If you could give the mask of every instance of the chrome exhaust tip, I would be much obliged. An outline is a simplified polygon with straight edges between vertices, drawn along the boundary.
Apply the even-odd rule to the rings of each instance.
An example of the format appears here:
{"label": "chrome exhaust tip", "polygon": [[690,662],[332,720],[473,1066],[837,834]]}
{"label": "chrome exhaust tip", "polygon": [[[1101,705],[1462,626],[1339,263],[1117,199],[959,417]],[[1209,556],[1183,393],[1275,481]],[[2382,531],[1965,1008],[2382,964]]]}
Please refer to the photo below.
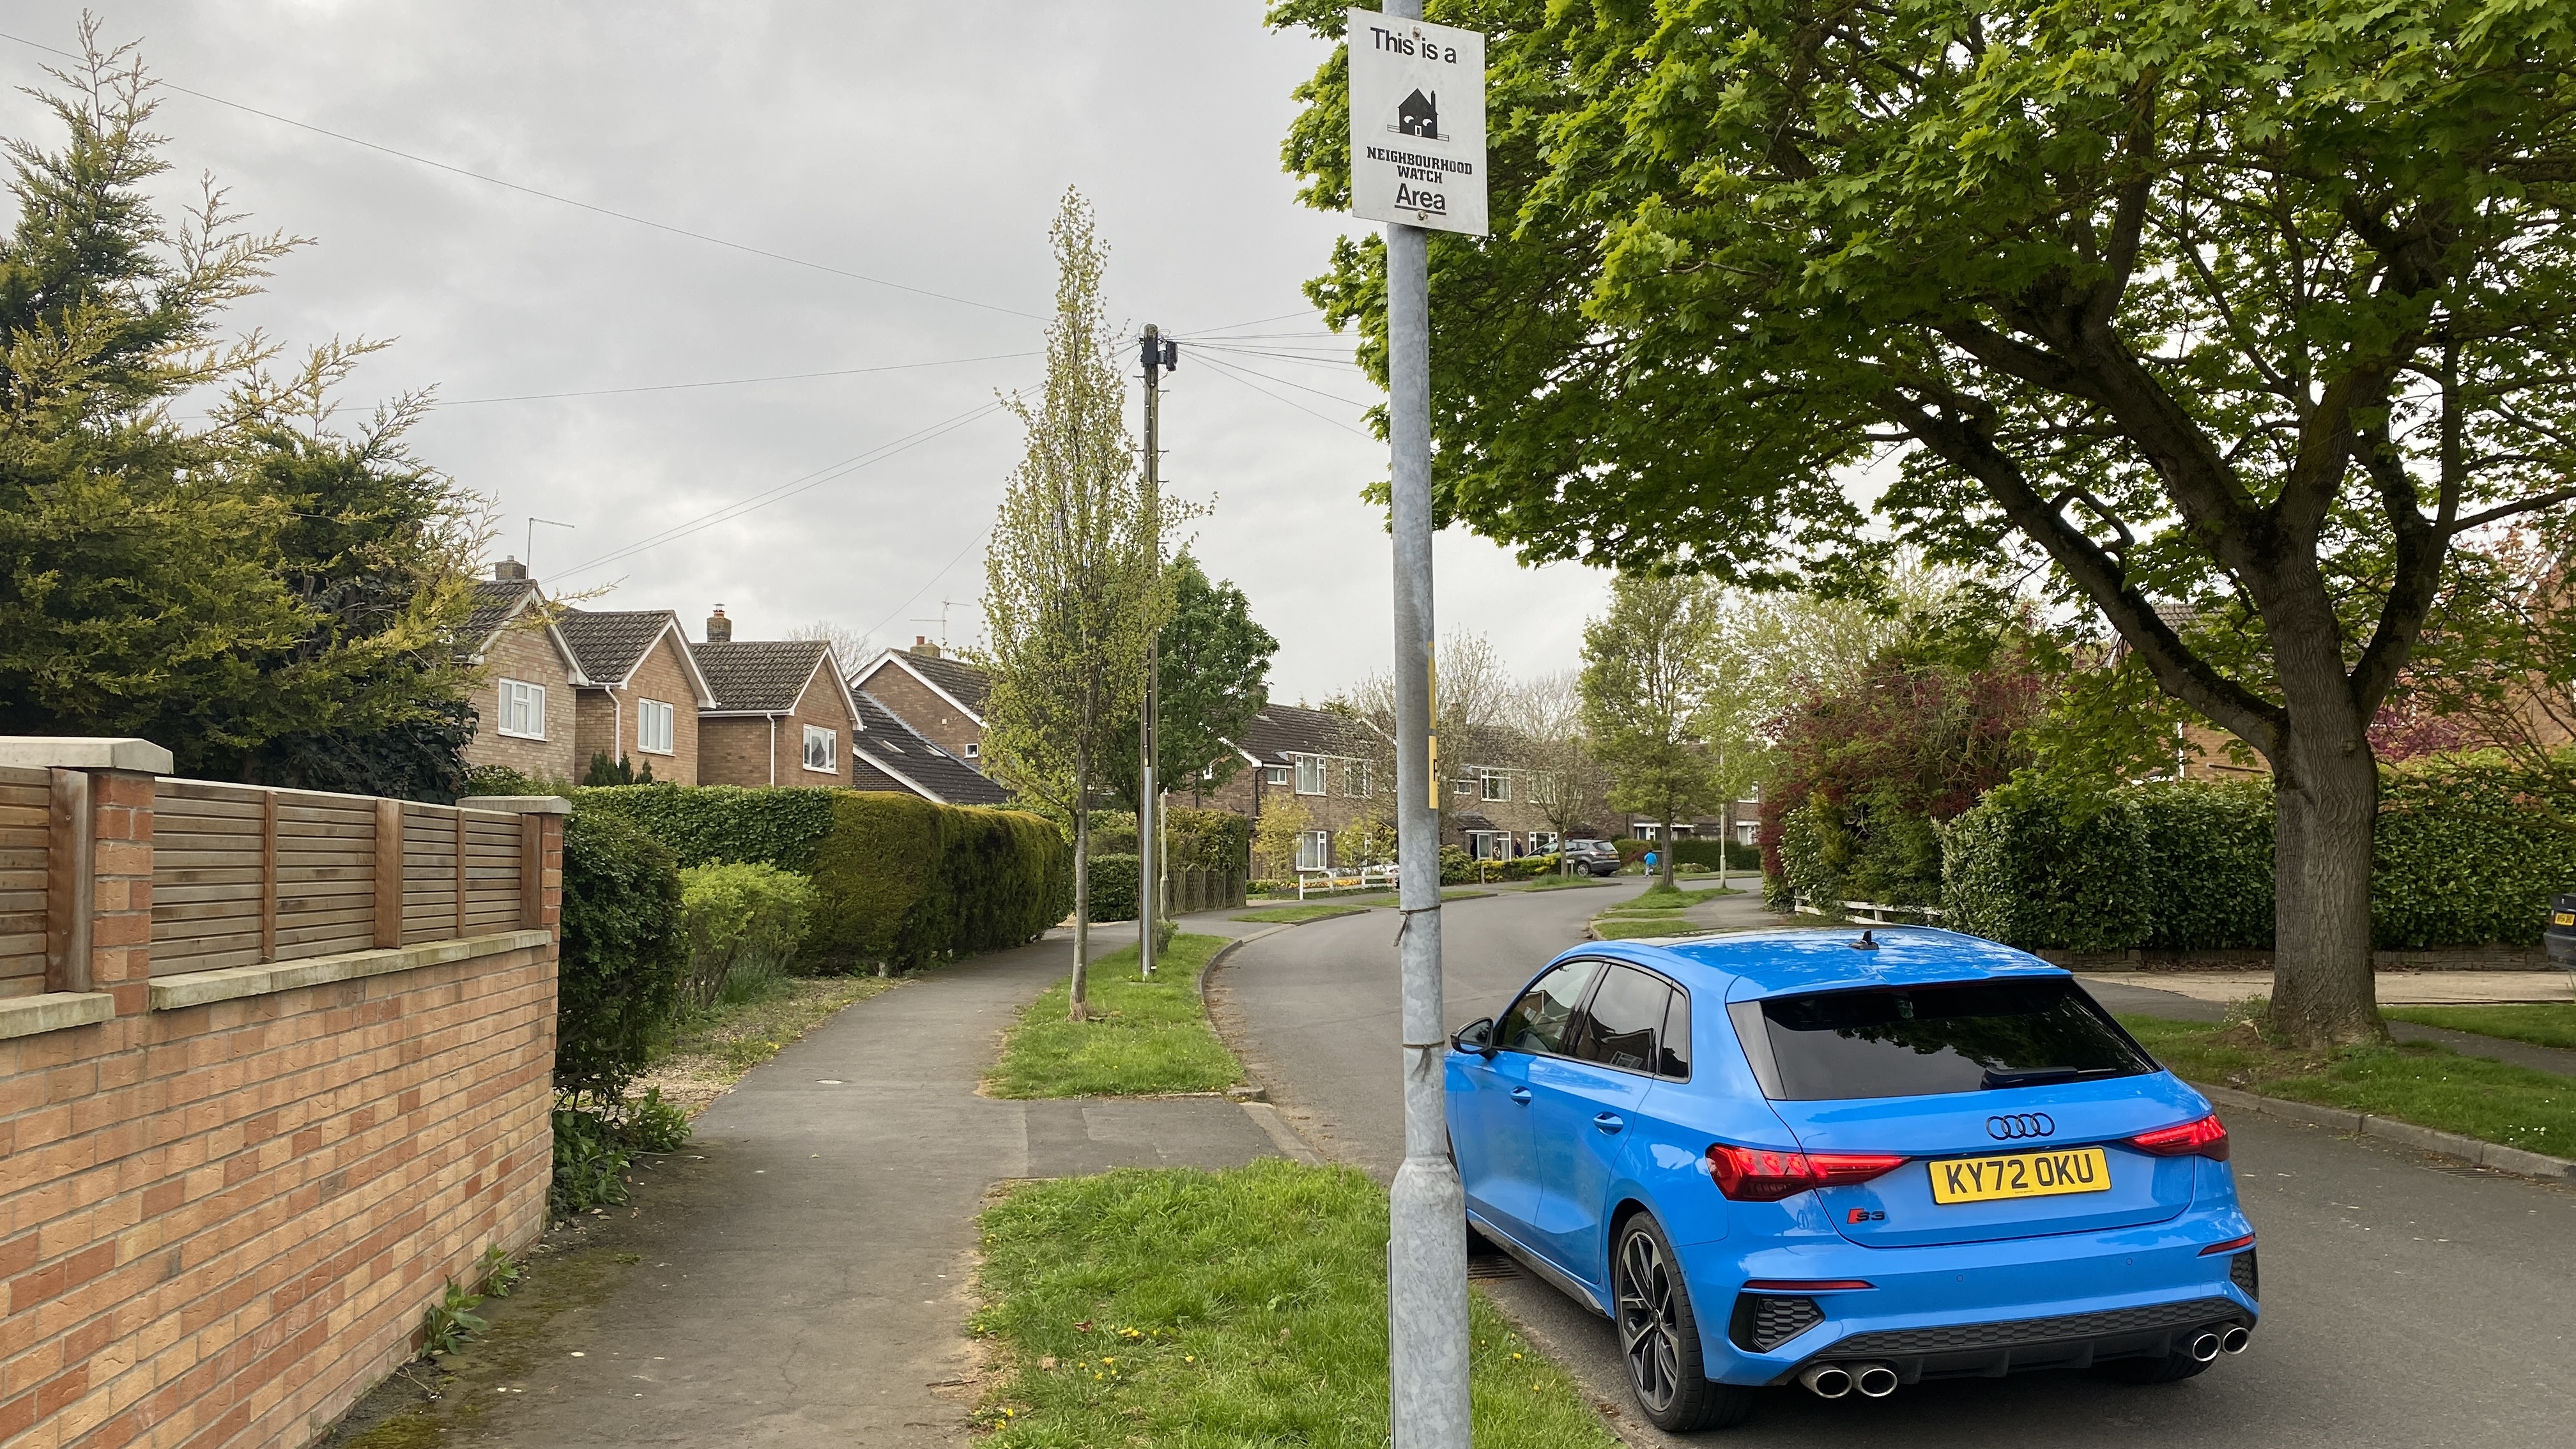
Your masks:
{"label": "chrome exhaust tip", "polygon": [[1891,1367],[1880,1363],[1868,1363],[1856,1367],[1853,1372],[1853,1384],[1863,1396],[1872,1399],[1882,1399],[1893,1394],[1899,1386],[1899,1376]]}
{"label": "chrome exhaust tip", "polygon": [[2244,1353],[2250,1345],[2250,1330],[2240,1325],[2227,1328],[2221,1338],[2221,1347],[2224,1352],[2232,1355]]}
{"label": "chrome exhaust tip", "polygon": [[1852,1375],[1841,1366],[1828,1363],[1812,1364],[1798,1374],[1798,1381],[1818,1397],[1829,1400],[1838,1399],[1848,1394],[1853,1386]]}
{"label": "chrome exhaust tip", "polygon": [[2190,1342],[2188,1351],[2194,1360],[2205,1364],[2213,1361],[2219,1354],[2222,1346],[2220,1336],[2214,1332],[2203,1332]]}

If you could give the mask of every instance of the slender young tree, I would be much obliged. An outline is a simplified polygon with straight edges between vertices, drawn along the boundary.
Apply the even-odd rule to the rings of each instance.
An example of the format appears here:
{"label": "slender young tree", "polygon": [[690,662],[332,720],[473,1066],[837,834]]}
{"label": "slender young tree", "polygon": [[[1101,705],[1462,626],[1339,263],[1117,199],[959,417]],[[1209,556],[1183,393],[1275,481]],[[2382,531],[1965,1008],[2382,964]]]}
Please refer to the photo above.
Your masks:
{"label": "slender young tree", "polygon": [[1676,822],[1722,796],[1723,783],[1709,745],[1709,729],[1725,708],[1721,674],[1725,618],[1719,586],[1696,576],[1621,575],[1614,583],[1609,613],[1586,624],[1580,685],[1585,717],[1597,753],[1612,772],[1611,803],[1617,808],[1654,814],[1662,823],[1658,843],[1663,884],[1671,887],[1675,868],[1671,846]]}
{"label": "slender young tree", "polygon": [[1075,930],[1070,1014],[1077,1022],[1088,1018],[1089,816],[1103,763],[1132,740],[1146,645],[1168,608],[1131,440],[1122,420],[1126,385],[1117,344],[1101,308],[1100,288],[1108,253],[1084,198],[1068,189],[1051,232],[1059,273],[1057,311],[1047,330],[1048,375],[1039,400],[1007,399],[1028,434],[1025,456],[1010,478],[987,551],[986,665],[992,672],[985,750],[988,768],[997,781],[1071,818],[1075,837]]}

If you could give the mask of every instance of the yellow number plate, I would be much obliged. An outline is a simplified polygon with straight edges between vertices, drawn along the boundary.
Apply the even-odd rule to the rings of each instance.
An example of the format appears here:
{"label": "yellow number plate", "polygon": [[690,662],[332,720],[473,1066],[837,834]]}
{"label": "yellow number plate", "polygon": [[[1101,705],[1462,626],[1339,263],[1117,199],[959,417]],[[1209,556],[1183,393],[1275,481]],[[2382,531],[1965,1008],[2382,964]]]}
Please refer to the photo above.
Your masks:
{"label": "yellow number plate", "polygon": [[2106,1191],[2111,1187],[2105,1153],[2100,1147],[1934,1161],[1929,1164],[1931,1191],[1937,1204],[1950,1204]]}
{"label": "yellow number plate", "polygon": [[2553,913],[2553,924],[2563,926],[2576,925],[2576,912],[2562,912]]}

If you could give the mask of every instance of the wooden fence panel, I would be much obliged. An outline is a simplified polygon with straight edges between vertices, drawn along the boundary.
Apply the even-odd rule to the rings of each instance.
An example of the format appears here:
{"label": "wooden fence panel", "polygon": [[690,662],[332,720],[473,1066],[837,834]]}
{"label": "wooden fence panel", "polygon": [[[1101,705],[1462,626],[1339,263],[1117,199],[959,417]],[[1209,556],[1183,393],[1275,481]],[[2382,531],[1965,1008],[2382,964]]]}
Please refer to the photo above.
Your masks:
{"label": "wooden fence panel", "polygon": [[47,874],[52,782],[47,770],[0,767],[0,998],[38,994],[46,991]]}
{"label": "wooden fence panel", "polygon": [[[401,887],[399,940],[407,944],[515,928],[521,916],[518,816],[333,794],[166,779],[157,782],[153,930],[155,971],[194,971],[363,950],[379,943],[377,831],[380,805],[399,814],[403,839],[390,864]],[[0,973],[10,970],[8,948],[10,784],[0,777]],[[37,927],[33,991],[42,989],[42,844],[33,856]],[[0,975],[0,995],[15,993],[11,978]]]}

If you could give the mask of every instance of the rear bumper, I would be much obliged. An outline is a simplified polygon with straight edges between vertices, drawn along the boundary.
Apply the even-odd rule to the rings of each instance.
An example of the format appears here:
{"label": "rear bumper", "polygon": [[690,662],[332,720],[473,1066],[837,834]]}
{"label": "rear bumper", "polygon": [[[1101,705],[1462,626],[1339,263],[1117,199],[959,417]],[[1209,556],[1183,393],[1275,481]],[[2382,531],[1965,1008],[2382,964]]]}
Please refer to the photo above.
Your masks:
{"label": "rear bumper", "polygon": [[[2200,1251],[2253,1231],[2233,1206],[2188,1212],[2162,1223],[2118,1230],[1981,1243],[1891,1249],[1812,1243],[1732,1253],[1724,1239],[1685,1254],[1684,1269],[1702,1330],[1704,1360],[1713,1379],[1747,1385],[1780,1383],[1816,1359],[1871,1359],[1889,1363],[1905,1379],[2006,1373],[2165,1353],[2208,1327],[2232,1324],[2252,1328],[2260,1313],[2252,1258]],[[1798,1293],[1780,1289],[1747,1292],[1748,1280],[1866,1280],[1868,1289]]]}
{"label": "rear bumper", "polygon": [[[1803,1361],[1873,1361],[1888,1364],[1907,1385],[1926,1378],[2001,1377],[2013,1372],[2049,1368],[2082,1368],[2122,1358],[2162,1358],[2178,1352],[2202,1334],[2255,1325],[2256,1313],[2226,1297],[2205,1297],[2088,1314],[1924,1328],[1870,1331],[1849,1335],[1808,1354]],[[1791,1380],[1795,1368],[1774,1382]]]}

